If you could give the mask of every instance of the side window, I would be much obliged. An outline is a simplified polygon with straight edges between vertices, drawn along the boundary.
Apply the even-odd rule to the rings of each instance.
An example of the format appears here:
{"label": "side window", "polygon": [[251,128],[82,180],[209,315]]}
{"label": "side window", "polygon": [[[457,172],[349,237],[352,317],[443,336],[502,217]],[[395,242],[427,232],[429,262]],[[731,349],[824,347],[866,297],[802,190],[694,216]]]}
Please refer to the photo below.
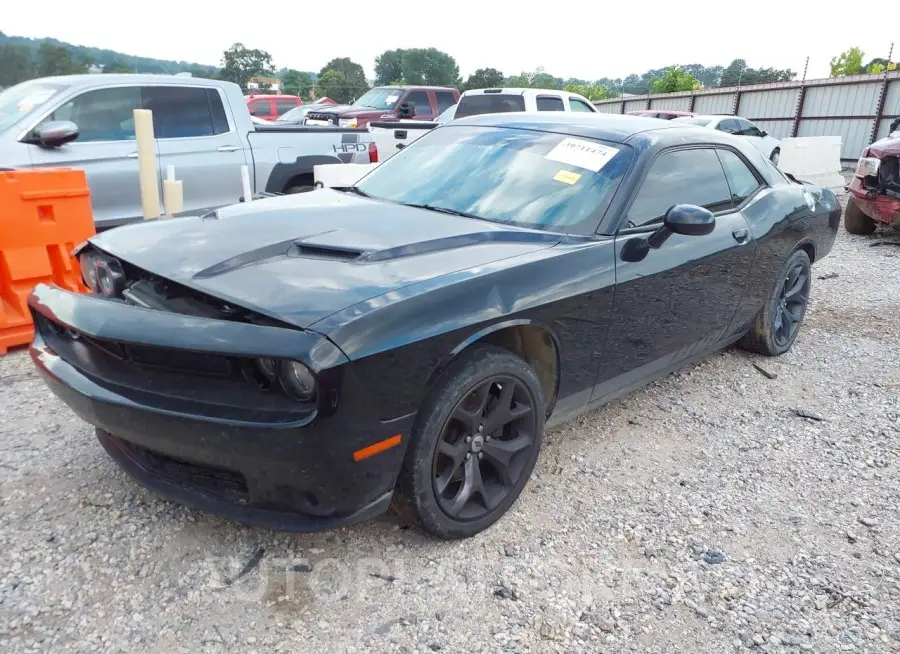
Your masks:
{"label": "side window", "polygon": [[736,121],[738,123],[739,135],[761,137],[761,131],[754,125],[747,120],[738,118]]}
{"label": "side window", "polygon": [[730,189],[734,205],[739,205],[757,190],[761,185],[756,176],[742,159],[736,154],[730,150],[718,149],[717,153],[723,166]]}
{"label": "side window", "polygon": [[569,101],[571,111],[576,112],[594,112],[592,108],[588,106],[585,102],[577,98],[571,97],[570,96]]}
{"label": "side window", "polygon": [[148,99],[148,108],[152,109],[155,136],[160,139],[210,136],[214,134],[212,115],[207,88],[174,86],[172,87],[148,87],[146,91]]}
{"label": "side window", "polygon": [[564,111],[564,104],[561,97],[555,96],[538,96],[536,100],[537,108],[538,111]]}
{"label": "side window", "polygon": [[438,114],[440,114],[450,107],[457,103],[453,93],[448,91],[436,91],[435,95],[438,106]]}
{"label": "side window", "polygon": [[215,134],[224,134],[230,131],[227,115],[225,111],[221,96],[218,90],[214,88],[208,88],[207,93],[212,115],[213,125],[213,130]]}
{"label": "side window", "polygon": [[45,122],[53,120],[66,120],[74,122],[79,130],[79,136],[76,142],[135,140],[133,110],[142,107],[142,95],[139,87],[116,87],[85,92],[68,101],[47,118]]}
{"label": "side window", "polygon": [[739,126],[736,120],[732,119],[722,119],[716,127],[717,130],[729,133],[736,134],[739,130]]}
{"label": "side window", "polygon": [[292,109],[298,106],[296,100],[292,99],[277,99],[275,105],[276,103],[276,114],[280,116]]}
{"label": "side window", "polygon": [[403,102],[410,102],[415,103],[415,115],[420,115],[431,114],[431,110],[428,92],[419,90],[409,92]]}
{"label": "side window", "polygon": [[627,213],[627,225],[638,226],[661,219],[669,208],[677,204],[690,204],[702,206],[715,213],[732,208],[731,195],[722,166],[713,149],[690,149],[667,152],[659,156],[651,165]]}
{"label": "side window", "polygon": [[251,115],[264,116],[270,115],[271,107],[269,100],[255,100],[249,104],[248,108],[251,113]]}

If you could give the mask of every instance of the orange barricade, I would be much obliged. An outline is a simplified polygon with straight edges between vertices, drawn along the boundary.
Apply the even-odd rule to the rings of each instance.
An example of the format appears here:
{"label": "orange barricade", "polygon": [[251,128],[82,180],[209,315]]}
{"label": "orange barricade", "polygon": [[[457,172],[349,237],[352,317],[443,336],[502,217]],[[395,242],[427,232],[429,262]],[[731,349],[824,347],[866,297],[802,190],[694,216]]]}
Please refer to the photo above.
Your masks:
{"label": "orange barricade", "polygon": [[71,255],[72,249],[95,233],[88,185],[83,171],[71,169],[39,169],[0,172],[0,357],[11,347],[27,344],[33,339],[33,325],[26,299],[37,283],[52,283],[72,291],[85,292],[77,260]]}

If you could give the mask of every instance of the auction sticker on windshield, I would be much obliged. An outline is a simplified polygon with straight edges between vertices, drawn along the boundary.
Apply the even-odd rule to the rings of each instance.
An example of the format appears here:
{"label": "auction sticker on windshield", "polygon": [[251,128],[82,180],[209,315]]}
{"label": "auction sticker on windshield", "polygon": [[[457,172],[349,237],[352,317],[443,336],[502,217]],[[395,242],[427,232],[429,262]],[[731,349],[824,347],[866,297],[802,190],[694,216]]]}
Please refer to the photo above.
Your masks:
{"label": "auction sticker on windshield", "polygon": [[545,159],[574,166],[595,172],[599,172],[620,150],[591,141],[568,137],[558,144],[546,155]]}
{"label": "auction sticker on windshield", "polygon": [[56,91],[54,90],[39,90],[21,99],[18,104],[18,112],[24,112],[29,111],[35,107],[41,105],[52,97]]}

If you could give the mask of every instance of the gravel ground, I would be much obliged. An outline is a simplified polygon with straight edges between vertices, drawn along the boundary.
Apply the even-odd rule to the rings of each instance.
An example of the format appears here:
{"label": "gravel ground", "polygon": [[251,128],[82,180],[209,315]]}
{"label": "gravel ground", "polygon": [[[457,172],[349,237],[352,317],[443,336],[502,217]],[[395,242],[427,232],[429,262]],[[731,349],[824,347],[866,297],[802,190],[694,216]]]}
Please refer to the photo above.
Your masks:
{"label": "gravel ground", "polygon": [[842,231],[832,254],[814,266],[813,300],[802,332],[791,353],[774,361],[730,349],[549,434],[534,477],[508,517],[479,537],[451,544],[429,540],[391,518],[319,535],[280,535],[237,525],[162,501],[137,487],[104,454],[89,429],[47,392],[23,351],[0,360],[0,652],[76,652],[553,652],[900,652],[900,343],[900,247],[872,244],[899,236],[852,237]]}

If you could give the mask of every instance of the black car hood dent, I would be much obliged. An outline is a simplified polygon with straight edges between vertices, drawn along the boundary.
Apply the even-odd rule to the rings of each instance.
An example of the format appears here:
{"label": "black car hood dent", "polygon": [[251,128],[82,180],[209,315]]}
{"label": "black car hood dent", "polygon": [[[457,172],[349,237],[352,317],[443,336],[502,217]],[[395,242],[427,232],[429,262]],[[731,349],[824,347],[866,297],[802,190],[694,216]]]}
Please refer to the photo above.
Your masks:
{"label": "black car hood dent", "polygon": [[408,285],[553,246],[563,238],[559,235],[453,216],[329,190],[316,191],[225,207],[211,217],[156,220],[110,230],[90,239],[96,247],[148,272],[299,327],[307,327],[338,311]]}

